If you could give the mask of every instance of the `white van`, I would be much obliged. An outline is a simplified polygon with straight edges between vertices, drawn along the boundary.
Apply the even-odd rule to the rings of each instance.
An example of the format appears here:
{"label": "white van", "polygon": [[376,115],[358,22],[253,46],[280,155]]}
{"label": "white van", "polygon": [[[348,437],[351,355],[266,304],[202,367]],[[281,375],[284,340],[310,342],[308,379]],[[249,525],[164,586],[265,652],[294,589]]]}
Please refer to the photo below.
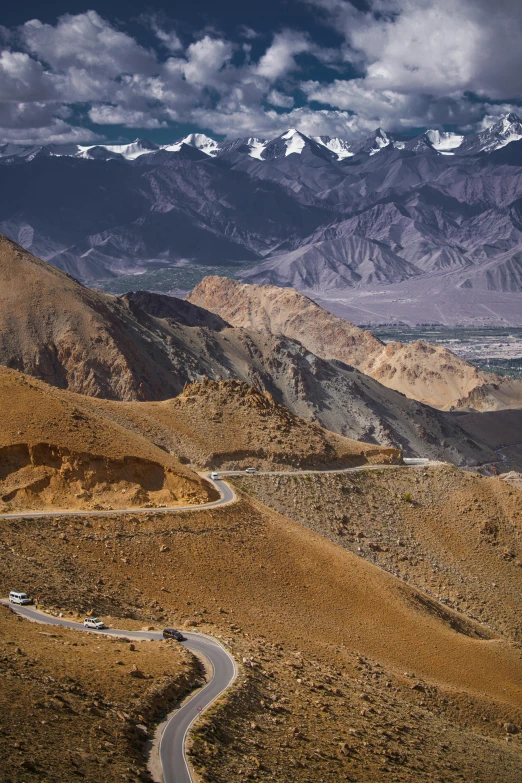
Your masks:
{"label": "white van", "polygon": [[16,591],[11,591],[9,594],[9,599],[10,603],[22,605],[32,604],[32,599],[30,599],[28,595],[24,592]]}

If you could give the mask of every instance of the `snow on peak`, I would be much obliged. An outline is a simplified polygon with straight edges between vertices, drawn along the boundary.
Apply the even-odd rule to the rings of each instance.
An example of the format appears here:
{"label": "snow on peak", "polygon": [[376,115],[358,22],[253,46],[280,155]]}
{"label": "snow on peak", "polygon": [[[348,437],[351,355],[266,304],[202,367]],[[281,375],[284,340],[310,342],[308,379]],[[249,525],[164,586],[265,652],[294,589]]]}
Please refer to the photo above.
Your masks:
{"label": "snow on peak", "polygon": [[219,143],[213,139],[201,133],[192,133],[175,143],[165,146],[161,148],[170,152],[176,152],[180,150],[183,144],[196,148],[210,156],[215,156],[219,150]]}
{"label": "snow on peak", "polygon": [[510,113],[502,118],[492,129],[494,131],[497,138],[497,143],[495,147],[491,147],[488,149],[499,149],[514,141],[522,140],[522,122],[516,114]]}
{"label": "snow on peak", "polygon": [[133,160],[143,155],[154,151],[158,149],[157,145],[145,139],[138,139],[133,142],[125,144],[101,145],[93,145],[87,146],[79,145],[77,153],[79,157],[88,157],[87,153],[95,147],[100,147],[112,153],[120,154],[127,160]]}
{"label": "snow on peak", "polygon": [[285,156],[295,153],[296,154],[301,154],[306,144],[306,138],[296,128],[291,128],[284,134],[280,138],[286,142],[286,147]]}
{"label": "snow on peak", "polygon": [[499,140],[498,144],[494,147],[489,148],[488,151],[495,149],[499,149],[514,141],[518,141],[522,139],[522,133],[513,132],[508,134],[503,139]]}
{"label": "snow on peak", "polygon": [[495,132],[500,134],[504,134],[508,133],[511,136],[512,126],[517,126],[519,129],[521,124],[521,119],[514,113],[510,113],[501,118],[493,125],[491,129]]}
{"label": "snow on peak", "polygon": [[428,130],[425,135],[435,150],[446,153],[459,147],[462,143],[464,139],[464,136],[458,134],[447,132],[442,133],[437,130]]}
{"label": "snow on peak", "polygon": [[331,138],[328,136],[317,136],[312,138],[315,142],[327,148],[337,156],[337,160],[341,160],[349,157],[353,157],[354,153],[350,151],[350,143],[340,138]]}
{"label": "snow on peak", "polygon": [[182,142],[200,150],[211,156],[217,154],[219,147],[219,143],[213,139],[201,133],[193,133],[184,138]]}
{"label": "snow on peak", "polygon": [[375,131],[374,140],[374,145],[373,149],[369,151],[370,156],[375,154],[379,152],[386,147],[390,145],[391,141],[385,132],[380,128]]}
{"label": "snow on peak", "polygon": [[247,145],[249,149],[248,155],[253,158],[260,160],[263,160],[262,155],[267,145],[267,141],[266,141],[253,137],[247,139]]}
{"label": "snow on peak", "polygon": [[493,125],[476,136],[479,144],[476,149],[481,152],[491,152],[501,148],[513,141],[517,141],[522,139],[522,121],[516,114],[511,113],[501,118]]}

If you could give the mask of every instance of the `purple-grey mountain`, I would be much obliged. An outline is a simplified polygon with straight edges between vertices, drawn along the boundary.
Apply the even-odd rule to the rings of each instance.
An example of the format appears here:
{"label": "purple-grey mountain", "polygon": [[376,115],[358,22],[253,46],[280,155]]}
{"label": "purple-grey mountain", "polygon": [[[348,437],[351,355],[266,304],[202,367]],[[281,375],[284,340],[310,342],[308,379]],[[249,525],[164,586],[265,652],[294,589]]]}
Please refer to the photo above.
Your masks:
{"label": "purple-grey mountain", "polygon": [[293,129],[270,141],[249,138],[220,143],[198,133],[162,148],[144,139],[127,145],[81,146],[0,147],[0,230],[32,252],[83,281],[106,279],[123,274],[181,265],[237,265],[242,279],[321,292],[409,282],[444,273],[445,284],[453,288],[516,293],[522,291],[522,121],[511,113],[485,131],[467,136],[429,131],[414,138],[388,134],[380,129],[359,143],[325,137],[308,137]]}

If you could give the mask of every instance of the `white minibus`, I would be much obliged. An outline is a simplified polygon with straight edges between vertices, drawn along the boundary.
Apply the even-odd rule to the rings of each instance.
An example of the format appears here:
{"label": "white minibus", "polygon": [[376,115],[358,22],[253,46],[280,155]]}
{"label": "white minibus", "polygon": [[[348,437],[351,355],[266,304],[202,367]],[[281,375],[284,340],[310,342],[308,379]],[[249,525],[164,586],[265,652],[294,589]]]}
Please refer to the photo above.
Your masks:
{"label": "white minibus", "polygon": [[9,594],[9,600],[11,603],[23,605],[30,604],[33,602],[25,592],[15,591],[11,591]]}

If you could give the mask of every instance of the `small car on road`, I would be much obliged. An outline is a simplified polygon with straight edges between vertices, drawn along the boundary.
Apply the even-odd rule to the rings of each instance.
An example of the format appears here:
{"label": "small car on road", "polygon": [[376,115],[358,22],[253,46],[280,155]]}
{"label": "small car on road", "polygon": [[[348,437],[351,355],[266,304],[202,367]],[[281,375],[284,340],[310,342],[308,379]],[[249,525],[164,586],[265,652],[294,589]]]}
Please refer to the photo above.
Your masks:
{"label": "small car on road", "polygon": [[210,477],[212,480],[216,480],[220,478],[219,474],[218,473],[213,471],[212,473],[211,471]]}
{"label": "small car on road", "polygon": [[256,472],[256,468],[250,467],[245,469],[245,473],[251,474]]}
{"label": "small car on road", "polygon": [[164,628],[162,634],[164,639],[174,639],[177,641],[185,641],[186,639],[181,632],[173,628]]}
{"label": "small car on road", "polygon": [[98,618],[85,618],[83,623],[84,627],[92,629],[99,630],[106,628],[106,626],[104,622]]}

